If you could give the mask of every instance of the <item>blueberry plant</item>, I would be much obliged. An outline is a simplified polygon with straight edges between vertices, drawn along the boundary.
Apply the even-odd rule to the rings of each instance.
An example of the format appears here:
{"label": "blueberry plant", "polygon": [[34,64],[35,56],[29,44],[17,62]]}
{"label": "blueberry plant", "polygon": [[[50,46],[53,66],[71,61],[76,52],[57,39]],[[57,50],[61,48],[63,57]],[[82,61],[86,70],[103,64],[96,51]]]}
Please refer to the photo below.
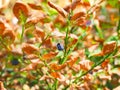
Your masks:
{"label": "blueberry plant", "polygon": [[120,26],[120,0],[22,0],[18,1],[14,0],[1,0],[0,7],[0,90],[118,90],[120,87]]}

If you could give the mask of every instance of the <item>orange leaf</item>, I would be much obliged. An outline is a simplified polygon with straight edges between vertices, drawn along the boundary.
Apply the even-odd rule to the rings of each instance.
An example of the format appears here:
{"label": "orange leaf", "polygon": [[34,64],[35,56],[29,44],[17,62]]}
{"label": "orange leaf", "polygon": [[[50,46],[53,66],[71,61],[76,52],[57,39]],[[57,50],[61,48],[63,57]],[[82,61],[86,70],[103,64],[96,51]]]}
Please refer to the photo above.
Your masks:
{"label": "orange leaf", "polygon": [[63,17],[67,17],[68,13],[62,8],[55,4],[49,1],[48,0],[48,5],[58,11]]}
{"label": "orange leaf", "polygon": [[60,73],[56,72],[52,72],[51,75],[52,76],[55,78],[60,78]]}
{"label": "orange leaf", "polygon": [[54,63],[52,64],[50,64],[51,69],[58,70],[64,69],[66,66],[66,64],[58,65]]}
{"label": "orange leaf", "polygon": [[76,25],[80,26],[84,25],[86,21],[85,18],[86,17],[80,17],[82,18],[78,18],[76,21]]}
{"label": "orange leaf", "polygon": [[66,21],[63,16],[59,14],[56,18],[54,22],[56,25],[56,23],[60,23],[63,28],[66,24]]}
{"label": "orange leaf", "polygon": [[45,54],[41,57],[45,60],[54,58],[58,53],[59,52],[51,52],[47,54]]}
{"label": "orange leaf", "polygon": [[13,30],[5,30],[3,33],[2,38],[4,38],[9,37],[13,42],[15,39],[15,34]]}
{"label": "orange leaf", "polygon": [[0,20],[0,35],[2,35],[5,29],[5,26],[2,20]]}
{"label": "orange leaf", "polygon": [[102,51],[104,55],[108,54],[114,51],[114,50],[116,46],[116,42],[114,41],[112,42],[110,42],[104,45]]}
{"label": "orange leaf", "polygon": [[20,17],[20,12],[21,12],[27,17],[28,17],[28,13],[29,13],[27,6],[21,2],[16,2],[13,8],[13,12],[15,16],[19,19]]}
{"label": "orange leaf", "polygon": [[43,45],[48,48],[52,48],[53,44],[52,46],[51,38],[46,39],[44,42],[43,40]]}
{"label": "orange leaf", "polygon": [[79,12],[75,14],[71,17],[71,20],[75,20],[82,17],[85,17],[85,13],[83,12]]}
{"label": "orange leaf", "polygon": [[108,65],[109,61],[109,59],[108,59],[104,61],[101,65],[103,68]]}
{"label": "orange leaf", "polygon": [[38,10],[42,10],[42,7],[39,5],[34,4],[30,3],[27,4],[33,9]]}
{"label": "orange leaf", "polygon": [[43,40],[45,36],[45,32],[44,34],[43,30],[41,30],[41,29],[36,27],[36,29],[34,31],[36,37],[39,37]]}
{"label": "orange leaf", "polygon": [[78,57],[74,58],[71,58],[68,62],[67,60],[67,64],[71,67],[74,65],[72,64],[76,64],[75,63],[78,59]]}
{"label": "orange leaf", "polygon": [[90,69],[93,63],[91,61],[87,60],[82,60],[82,62],[81,60],[79,64],[81,69],[86,70],[86,71]]}
{"label": "orange leaf", "polygon": [[28,54],[32,54],[39,51],[39,49],[34,46],[35,45],[25,43],[22,45],[22,49],[24,53]]}

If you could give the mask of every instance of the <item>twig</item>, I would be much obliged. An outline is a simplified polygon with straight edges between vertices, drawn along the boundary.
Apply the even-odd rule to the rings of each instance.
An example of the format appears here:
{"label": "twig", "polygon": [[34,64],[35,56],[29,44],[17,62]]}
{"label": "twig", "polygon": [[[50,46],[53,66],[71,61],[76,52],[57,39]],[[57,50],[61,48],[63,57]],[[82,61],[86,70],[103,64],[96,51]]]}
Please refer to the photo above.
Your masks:
{"label": "twig", "polygon": [[118,38],[120,39],[120,4],[119,7],[119,16],[118,14],[119,18],[117,29]]}

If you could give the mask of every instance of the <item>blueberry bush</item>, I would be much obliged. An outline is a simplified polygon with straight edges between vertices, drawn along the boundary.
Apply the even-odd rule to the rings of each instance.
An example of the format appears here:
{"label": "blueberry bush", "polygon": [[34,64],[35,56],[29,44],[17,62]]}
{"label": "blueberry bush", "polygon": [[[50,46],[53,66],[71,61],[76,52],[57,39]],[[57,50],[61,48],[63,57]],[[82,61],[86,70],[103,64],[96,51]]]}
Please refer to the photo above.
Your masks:
{"label": "blueberry bush", "polygon": [[0,90],[120,90],[120,0],[0,0]]}

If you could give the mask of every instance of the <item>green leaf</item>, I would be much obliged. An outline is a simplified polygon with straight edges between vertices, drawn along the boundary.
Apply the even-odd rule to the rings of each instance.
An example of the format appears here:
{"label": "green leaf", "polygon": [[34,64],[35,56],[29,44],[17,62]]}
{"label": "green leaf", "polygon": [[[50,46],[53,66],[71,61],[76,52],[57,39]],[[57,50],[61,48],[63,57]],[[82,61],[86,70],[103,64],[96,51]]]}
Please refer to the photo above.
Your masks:
{"label": "green leaf", "polygon": [[87,49],[89,48],[85,48],[85,54],[87,57],[88,58],[90,54],[89,50]]}
{"label": "green leaf", "polygon": [[88,58],[95,63],[97,63],[102,60],[103,56],[92,56]]}
{"label": "green leaf", "polygon": [[108,3],[114,7],[118,6],[118,0],[107,0]]}

